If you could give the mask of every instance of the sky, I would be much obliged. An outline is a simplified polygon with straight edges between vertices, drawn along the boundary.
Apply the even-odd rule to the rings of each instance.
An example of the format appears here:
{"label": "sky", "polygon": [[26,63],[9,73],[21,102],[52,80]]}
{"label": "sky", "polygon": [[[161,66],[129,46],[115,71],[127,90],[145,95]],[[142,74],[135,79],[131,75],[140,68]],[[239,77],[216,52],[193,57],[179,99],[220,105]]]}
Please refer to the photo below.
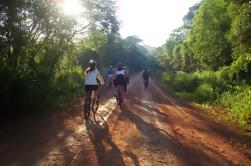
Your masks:
{"label": "sky", "polygon": [[175,29],[179,27],[183,24],[182,20],[189,10],[189,7],[193,6],[193,5],[201,0],[117,0],[118,11],[117,12],[119,19],[121,22],[120,30],[120,34],[124,37],[136,35],[145,42],[143,43],[154,47],[158,47],[165,43],[170,33]]}

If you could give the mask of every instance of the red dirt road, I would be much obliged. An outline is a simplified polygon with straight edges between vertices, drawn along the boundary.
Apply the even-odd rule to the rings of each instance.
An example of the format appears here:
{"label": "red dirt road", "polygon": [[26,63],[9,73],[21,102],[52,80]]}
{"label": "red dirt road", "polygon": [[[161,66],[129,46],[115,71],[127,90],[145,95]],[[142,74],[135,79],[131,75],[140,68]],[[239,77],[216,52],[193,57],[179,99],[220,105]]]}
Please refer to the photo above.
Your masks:
{"label": "red dirt road", "polygon": [[141,76],[137,75],[131,79],[125,102],[121,109],[116,106],[116,100],[112,97],[113,91],[109,91],[105,92],[97,117],[99,122],[95,122],[92,118],[88,121],[83,120],[83,99],[75,102],[65,110],[51,112],[39,117],[30,120],[2,125],[0,132],[0,165],[3,166],[13,165],[18,166],[49,165],[93,165],[122,166],[126,165],[147,166],[169,165],[190,166],[240,165],[247,166],[251,166],[251,137],[239,135],[239,130],[227,126],[219,122],[214,121],[212,117],[203,112],[189,105],[178,101],[164,94],[156,84],[151,79],[149,85],[149,89],[145,90],[142,83]]}

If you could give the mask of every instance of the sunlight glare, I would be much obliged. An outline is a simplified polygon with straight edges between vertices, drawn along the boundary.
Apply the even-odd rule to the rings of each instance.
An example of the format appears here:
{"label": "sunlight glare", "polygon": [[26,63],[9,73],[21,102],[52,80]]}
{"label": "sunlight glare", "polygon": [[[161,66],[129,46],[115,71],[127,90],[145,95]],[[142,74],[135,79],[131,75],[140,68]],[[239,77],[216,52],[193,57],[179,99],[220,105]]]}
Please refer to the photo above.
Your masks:
{"label": "sunlight glare", "polygon": [[80,1],[78,0],[64,0],[63,3],[62,8],[63,6],[63,11],[65,15],[74,16],[79,16],[83,11],[84,10],[82,6]]}

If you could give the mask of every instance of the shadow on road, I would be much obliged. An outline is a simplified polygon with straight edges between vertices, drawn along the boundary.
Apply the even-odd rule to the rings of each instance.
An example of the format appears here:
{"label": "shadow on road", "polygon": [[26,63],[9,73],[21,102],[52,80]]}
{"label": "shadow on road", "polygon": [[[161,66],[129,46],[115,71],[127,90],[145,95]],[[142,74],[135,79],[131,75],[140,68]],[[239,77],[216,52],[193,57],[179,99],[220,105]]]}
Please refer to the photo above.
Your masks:
{"label": "shadow on road", "polygon": [[[89,137],[95,149],[96,154],[98,162],[98,165],[111,165],[111,164],[124,166],[125,164],[123,160],[122,154],[120,150],[117,146],[112,140],[109,131],[109,129],[100,126],[100,124],[95,122],[95,121],[88,120],[87,122],[86,120],[86,128],[88,132]],[[107,151],[108,148],[107,147],[111,148],[108,150]]]}
{"label": "shadow on road", "polygon": [[[170,153],[176,156],[180,161],[186,165],[202,165],[207,162],[207,165],[220,165],[217,160],[214,159],[209,156],[202,151],[201,150],[192,148],[192,145],[190,146],[185,145],[181,143],[175,138],[173,137],[169,134],[158,128],[152,124],[145,121],[133,112],[138,109],[136,108],[135,108],[131,105],[127,107],[125,105],[122,110],[121,116],[126,116],[129,120],[135,124],[138,130],[148,138],[152,142],[156,144],[152,146],[156,146],[159,147],[162,152]],[[225,162],[227,162],[224,158]],[[168,124],[168,119],[167,122]]]}
{"label": "shadow on road", "polygon": [[[10,126],[1,125],[0,142],[0,165],[18,165],[22,166],[33,165],[41,165],[40,161],[41,162],[47,162],[48,165],[51,162],[63,164],[69,163],[74,155],[67,145],[67,138],[71,137],[74,128],[77,124],[81,123],[81,112],[77,110],[81,110],[82,106],[80,102],[75,102],[63,111],[53,111],[45,113],[31,119],[24,120],[20,120],[20,122],[13,122],[8,125]],[[57,160],[51,161],[51,157],[55,155],[60,156]],[[60,150],[56,152],[53,151],[57,148]]]}
{"label": "shadow on road", "polygon": [[[133,98],[133,100],[129,100],[132,104],[132,102],[142,107],[147,110],[156,112],[158,115],[157,114],[158,118],[161,118],[161,120],[165,120],[165,119],[170,117],[165,113],[164,113],[154,106],[153,104],[149,103],[143,102],[137,98]],[[144,113],[148,113],[149,115],[150,116],[154,116],[148,112],[144,111]],[[170,110],[165,110],[168,111]]]}
{"label": "shadow on road", "polygon": [[[167,95],[157,86],[154,80],[151,80],[151,84],[154,85],[150,87],[152,95],[155,96],[150,100],[156,104],[164,105],[169,106],[175,108],[176,106],[177,111],[183,114],[183,115],[187,115],[193,117],[203,124],[204,128],[204,129],[198,127],[198,123],[194,123],[186,124],[185,127],[189,127],[201,131],[209,133],[210,135],[214,134],[224,139],[226,138],[237,143],[237,144],[241,144],[250,148],[251,148],[251,142],[250,144],[251,136],[246,135],[245,136],[241,130],[232,127],[221,122],[218,122],[214,119],[218,119],[215,117],[210,116],[210,114],[192,104],[185,102],[175,98],[175,97]],[[251,159],[251,156],[247,154],[246,156]],[[163,110],[162,113],[164,113]],[[171,93],[166,93],[169,94]]]}

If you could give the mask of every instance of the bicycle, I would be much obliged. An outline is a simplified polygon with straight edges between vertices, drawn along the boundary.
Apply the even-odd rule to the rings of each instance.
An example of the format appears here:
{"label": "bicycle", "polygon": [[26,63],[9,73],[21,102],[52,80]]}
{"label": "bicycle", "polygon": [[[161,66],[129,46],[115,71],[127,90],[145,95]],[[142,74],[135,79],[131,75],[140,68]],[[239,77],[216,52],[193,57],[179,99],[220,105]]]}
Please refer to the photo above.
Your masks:
{"label": "bicycle", "polygon": [[108,87],[111,88],[113,84],[113,82],[112,78],[108,78]]}
{"label": "bicycle", "polygon": [[146,90],[148,87],[148,80],[146,79],[144,79],[144,86]]}
{"label": "bicycle", "polygon": [[99,95],[95,95],[95,91],[89,91],[86,95],[86,97],[84,105],[84,115],[85,119],[89,119],[89,117],[92,110],[93,114],[93,115],[95,119],[95,113],[97,112],[99,104]]}
{"label": "bicycle", "polygon": [[123,96],[124,86],[122,85],[118,85],[116,98],[117,100],[118,105],[121,107],[123,102]]}

